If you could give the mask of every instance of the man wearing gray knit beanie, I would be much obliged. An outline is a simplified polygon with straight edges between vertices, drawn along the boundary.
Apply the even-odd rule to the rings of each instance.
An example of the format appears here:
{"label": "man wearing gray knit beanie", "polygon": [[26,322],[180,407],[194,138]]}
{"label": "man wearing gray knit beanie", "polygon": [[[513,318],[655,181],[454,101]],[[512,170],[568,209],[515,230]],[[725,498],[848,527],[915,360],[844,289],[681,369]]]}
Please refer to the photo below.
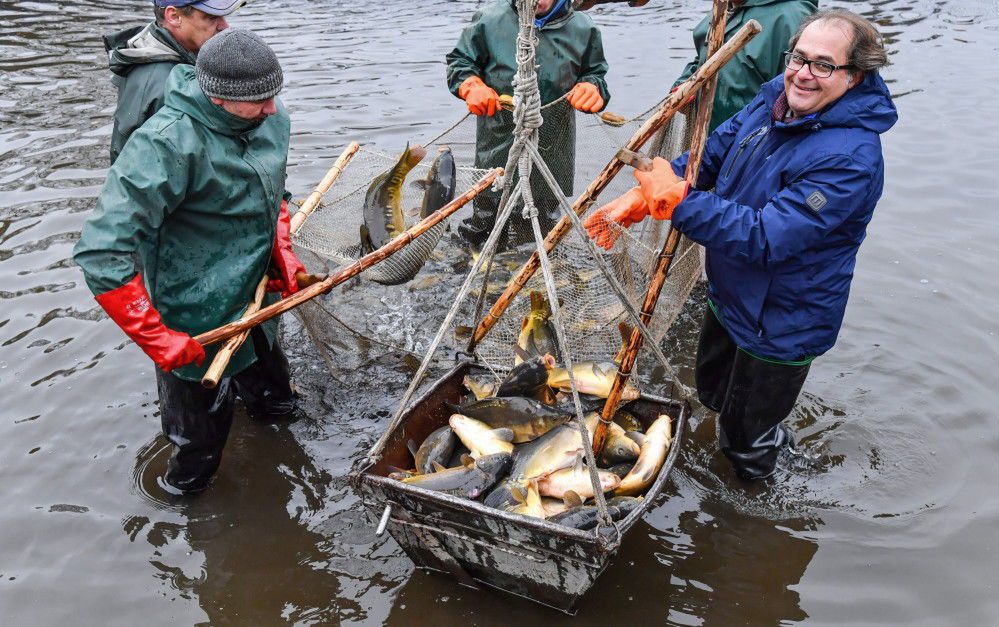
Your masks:
{"label": "man wearing gray knit beanie", "polygon": [[[271,421],[292,418],[296,398],[290,382],[288,363],[276,339],[276,319],[253,329],[249,339],[233,356],[215,388],[206,389],[201,382],[219,346],[202,347],[192,337],[239,318],[264,274],[270,276],[268,290],[285,296],[315,281],[292,250],[285,186],[290,120],[277,96],[283,85],[282,70],[275,54],[256,34],[229,28],[209,39],[202,47],[195,66],[177,65],[169,75],[164,106],[133,133],[110,170],[95,210],[85,224],[73,254],[100,306],[155,363],[163,435],[175,446],[159,485],[174,495],[205,490],[217,470],[232,421],[235,398],[241,398],[251,418]],[[272,293],[264,304],[277,300]]]}

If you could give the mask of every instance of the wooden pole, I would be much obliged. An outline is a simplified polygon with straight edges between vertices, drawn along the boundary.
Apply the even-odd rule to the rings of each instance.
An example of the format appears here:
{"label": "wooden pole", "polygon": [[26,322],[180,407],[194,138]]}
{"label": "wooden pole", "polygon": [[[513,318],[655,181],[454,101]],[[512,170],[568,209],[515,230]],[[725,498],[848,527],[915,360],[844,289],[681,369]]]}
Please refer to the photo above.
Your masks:
{"label": "wooden pole", "polygon": [[[610,392],[604,406],[594,434],[593,451],[599,456],[605,443],[608,424],[612,421],[642,344],[642,335],[633,330]],[[686,181],[693,187],[696,182],[707,139],[717,81],[717,76],[713,76],[701,91],[685,176]],[[641,319],[646,326],[650,325],[659,297],[668,277],[670,267],[681,238],[680,232],[671,226],[667,239],[658,258],[642,308]],[[709,58],[722,48],[726,23],[727,0],[713,0],[712,18],[707,41]],[[760,24],[751,20],[743,29],[755,23],[757,33],[761,30]]]}
{"label": "wooden pole", "polygon": [[362,257],[346,268],[267,307],[242,319],[227,324],[198,336],[194,339],[203,345],[209,345],[229,338],[290,310],[320,295],[328,292],[374,265],[390,257],[431,228],[442,221],[465,205],[493,183],[503,172],[503,168],[494,168],[488,172],[467,191],[407,230],[380,248]]}
{"label": "wooden pole", "polygon": [[[630,151],[637,151],[684,106],[690,98],[710,79],[716,76],[717,72],[762,29],[758,21],[752,20],[746,24],[696,71],[687,81],[678,86],[663,103],[657,113],[646,121],[623,147]],[[536,251],[512,279],[504,291],[479,323],[470,341],[470,352],[494,326],[526,283],[536,272],[540,265],[540,255]],[[574,203],[573,210],[580,216],[585,212],[625,165],[616,155],[607,164],[598,176]],[[547,235],[544,242],[545,252],[550,252],[572,227],[569,218],[563,216]]]}
{"label": "wooden pole", "polygon": [[[357,142],[352,142],[343,151],[320,182],[291,219],[290,224],[290,232],[294,235],[311,214],[357,152],[360,146]],[[202,379],[201,384],[210,390],[216,387],[232,357],[249,336],[249,330],[232,338],[219,350]],[[246,317],[260,310],[265,295],[268,279],[266,272],[256,287],[254,299],[247,307],[242,317]]]}

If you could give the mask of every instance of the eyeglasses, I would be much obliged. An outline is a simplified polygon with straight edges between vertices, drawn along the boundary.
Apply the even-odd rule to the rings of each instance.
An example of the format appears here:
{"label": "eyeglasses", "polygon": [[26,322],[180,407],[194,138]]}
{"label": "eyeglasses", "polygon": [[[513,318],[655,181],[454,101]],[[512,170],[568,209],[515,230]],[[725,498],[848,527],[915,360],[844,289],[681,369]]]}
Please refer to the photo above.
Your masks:
{"label": "eyeglasses", "polygon": [[827,78],[831,76],[834,71],[842,69],[850,69],[855,67],[849,64],[841,65],[834,65],[824,61],[810,60],[799,54],[794,52],[785,52],[784,57],[784,63],[786,68],[793,71],[800,71],[805,65],[809,66],[810,72],[817,78]]}

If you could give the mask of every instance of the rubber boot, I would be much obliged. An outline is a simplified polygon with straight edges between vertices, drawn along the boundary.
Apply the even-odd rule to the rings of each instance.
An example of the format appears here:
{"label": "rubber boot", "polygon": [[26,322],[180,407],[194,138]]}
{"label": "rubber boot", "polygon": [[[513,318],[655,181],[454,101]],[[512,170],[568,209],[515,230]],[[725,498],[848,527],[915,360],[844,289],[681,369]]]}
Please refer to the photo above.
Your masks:
{"label": "rubber boot", "polygon": [[[499,197],[479,195],[473,201],[473,214],[461,222],[457,228],[457,232],[469,245],[474,252],[480,252],[495,225],[498,211]],[[501,239],[501,249],[504,243]]]}
{"label": "rubber boot", "polygon": [[773,474],[780,450],[795,444],[790,429],[781,423],[791,412],[809,371],[810,365],[790,365],[759,359],[737,348],[711,310],[706,313],[699,344],[696,372],[699,396],[705,405],[719,412],[719,441],[721,450],[732,463],[739,477],[746,480],[767,478]]}
{"label": "rubber boot", "polygon": [[232,377],[235,393],[243,402],[248,414],[252,419],[270,422],[279,421],[287,421],[294,416],[297,405],[297,395],[291,386],[289,363],[277,341],[271,345],[263,331],[255,327],[251,332],[251,339],[257,359],[252,365]]}
{"label": "rubber boot", "polygon": [[167,465],[167,471],[163,478],[164,483],[180,493],[198,492],[207,488],[219,465],[232,423],[234,402],[231,379],[223,378],[215,389],[206,389],[198,382],[185,381],[171,374],[157,369],[156,374],[163,434],[175,447]]}

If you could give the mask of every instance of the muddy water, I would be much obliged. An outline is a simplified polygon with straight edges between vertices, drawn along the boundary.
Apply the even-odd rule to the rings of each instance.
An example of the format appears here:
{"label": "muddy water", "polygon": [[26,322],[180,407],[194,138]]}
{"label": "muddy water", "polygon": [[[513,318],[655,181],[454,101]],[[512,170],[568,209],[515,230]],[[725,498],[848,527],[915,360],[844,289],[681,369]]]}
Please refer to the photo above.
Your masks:
{"label": "muddy water", "polygon": [[[6,624],[279,624],[283,623],[442,624],[562,624],[570,620],[517,599],[460,589],[448,580],[416,572],[392,540],[376,538],[344,476],[375,438],[412,372],[412,362],[343,344],[331,376],[292,320],[284,331],[309,416],[290,426],[261,426],[238,416],[217,482],[209,493],[191,502],[171,502],[154,487],[165,458],[150,364],[97,309],[70,257],[72,244],[103,183],[113,100],[98,35],[147,19],[145,0],[78,3],[0,2],[0,593],[0,621]],[[792,422],[815,463],[785,468],[770,485],[746,487],[733,481],[716,448],[714,424],[699,412],[662,504],[634,529],[574,624],[775,624],[808,620],[815,624],[994,624],[997,610],[995,529],[999,523],[995,371],[999,362],[995,167],[999,160],[994,58],[999,50],[999,9],[993,0],[838,2],[876,18],[889,38],[893,65],[887,72],[902,120],[885,138],[887,188],[862,250],[843,332],[836,348],[816,362]],[[373,13],[343,1],[251,2],[232,22],[256,30],[274,45],[284,63],[293,129],[289,188],[305,191],[349,139],[401,142],[452,122],[461,106],[444,91],[442,58],[477,1],[385,0]],[[623,7],[592,12],[604,32],[616,109],[630,113],[656,98],[688,57],[689,33],[706,2],[655,0],[642,10]],[[686,315],[670,343],[688,378],[697,323]]]}

